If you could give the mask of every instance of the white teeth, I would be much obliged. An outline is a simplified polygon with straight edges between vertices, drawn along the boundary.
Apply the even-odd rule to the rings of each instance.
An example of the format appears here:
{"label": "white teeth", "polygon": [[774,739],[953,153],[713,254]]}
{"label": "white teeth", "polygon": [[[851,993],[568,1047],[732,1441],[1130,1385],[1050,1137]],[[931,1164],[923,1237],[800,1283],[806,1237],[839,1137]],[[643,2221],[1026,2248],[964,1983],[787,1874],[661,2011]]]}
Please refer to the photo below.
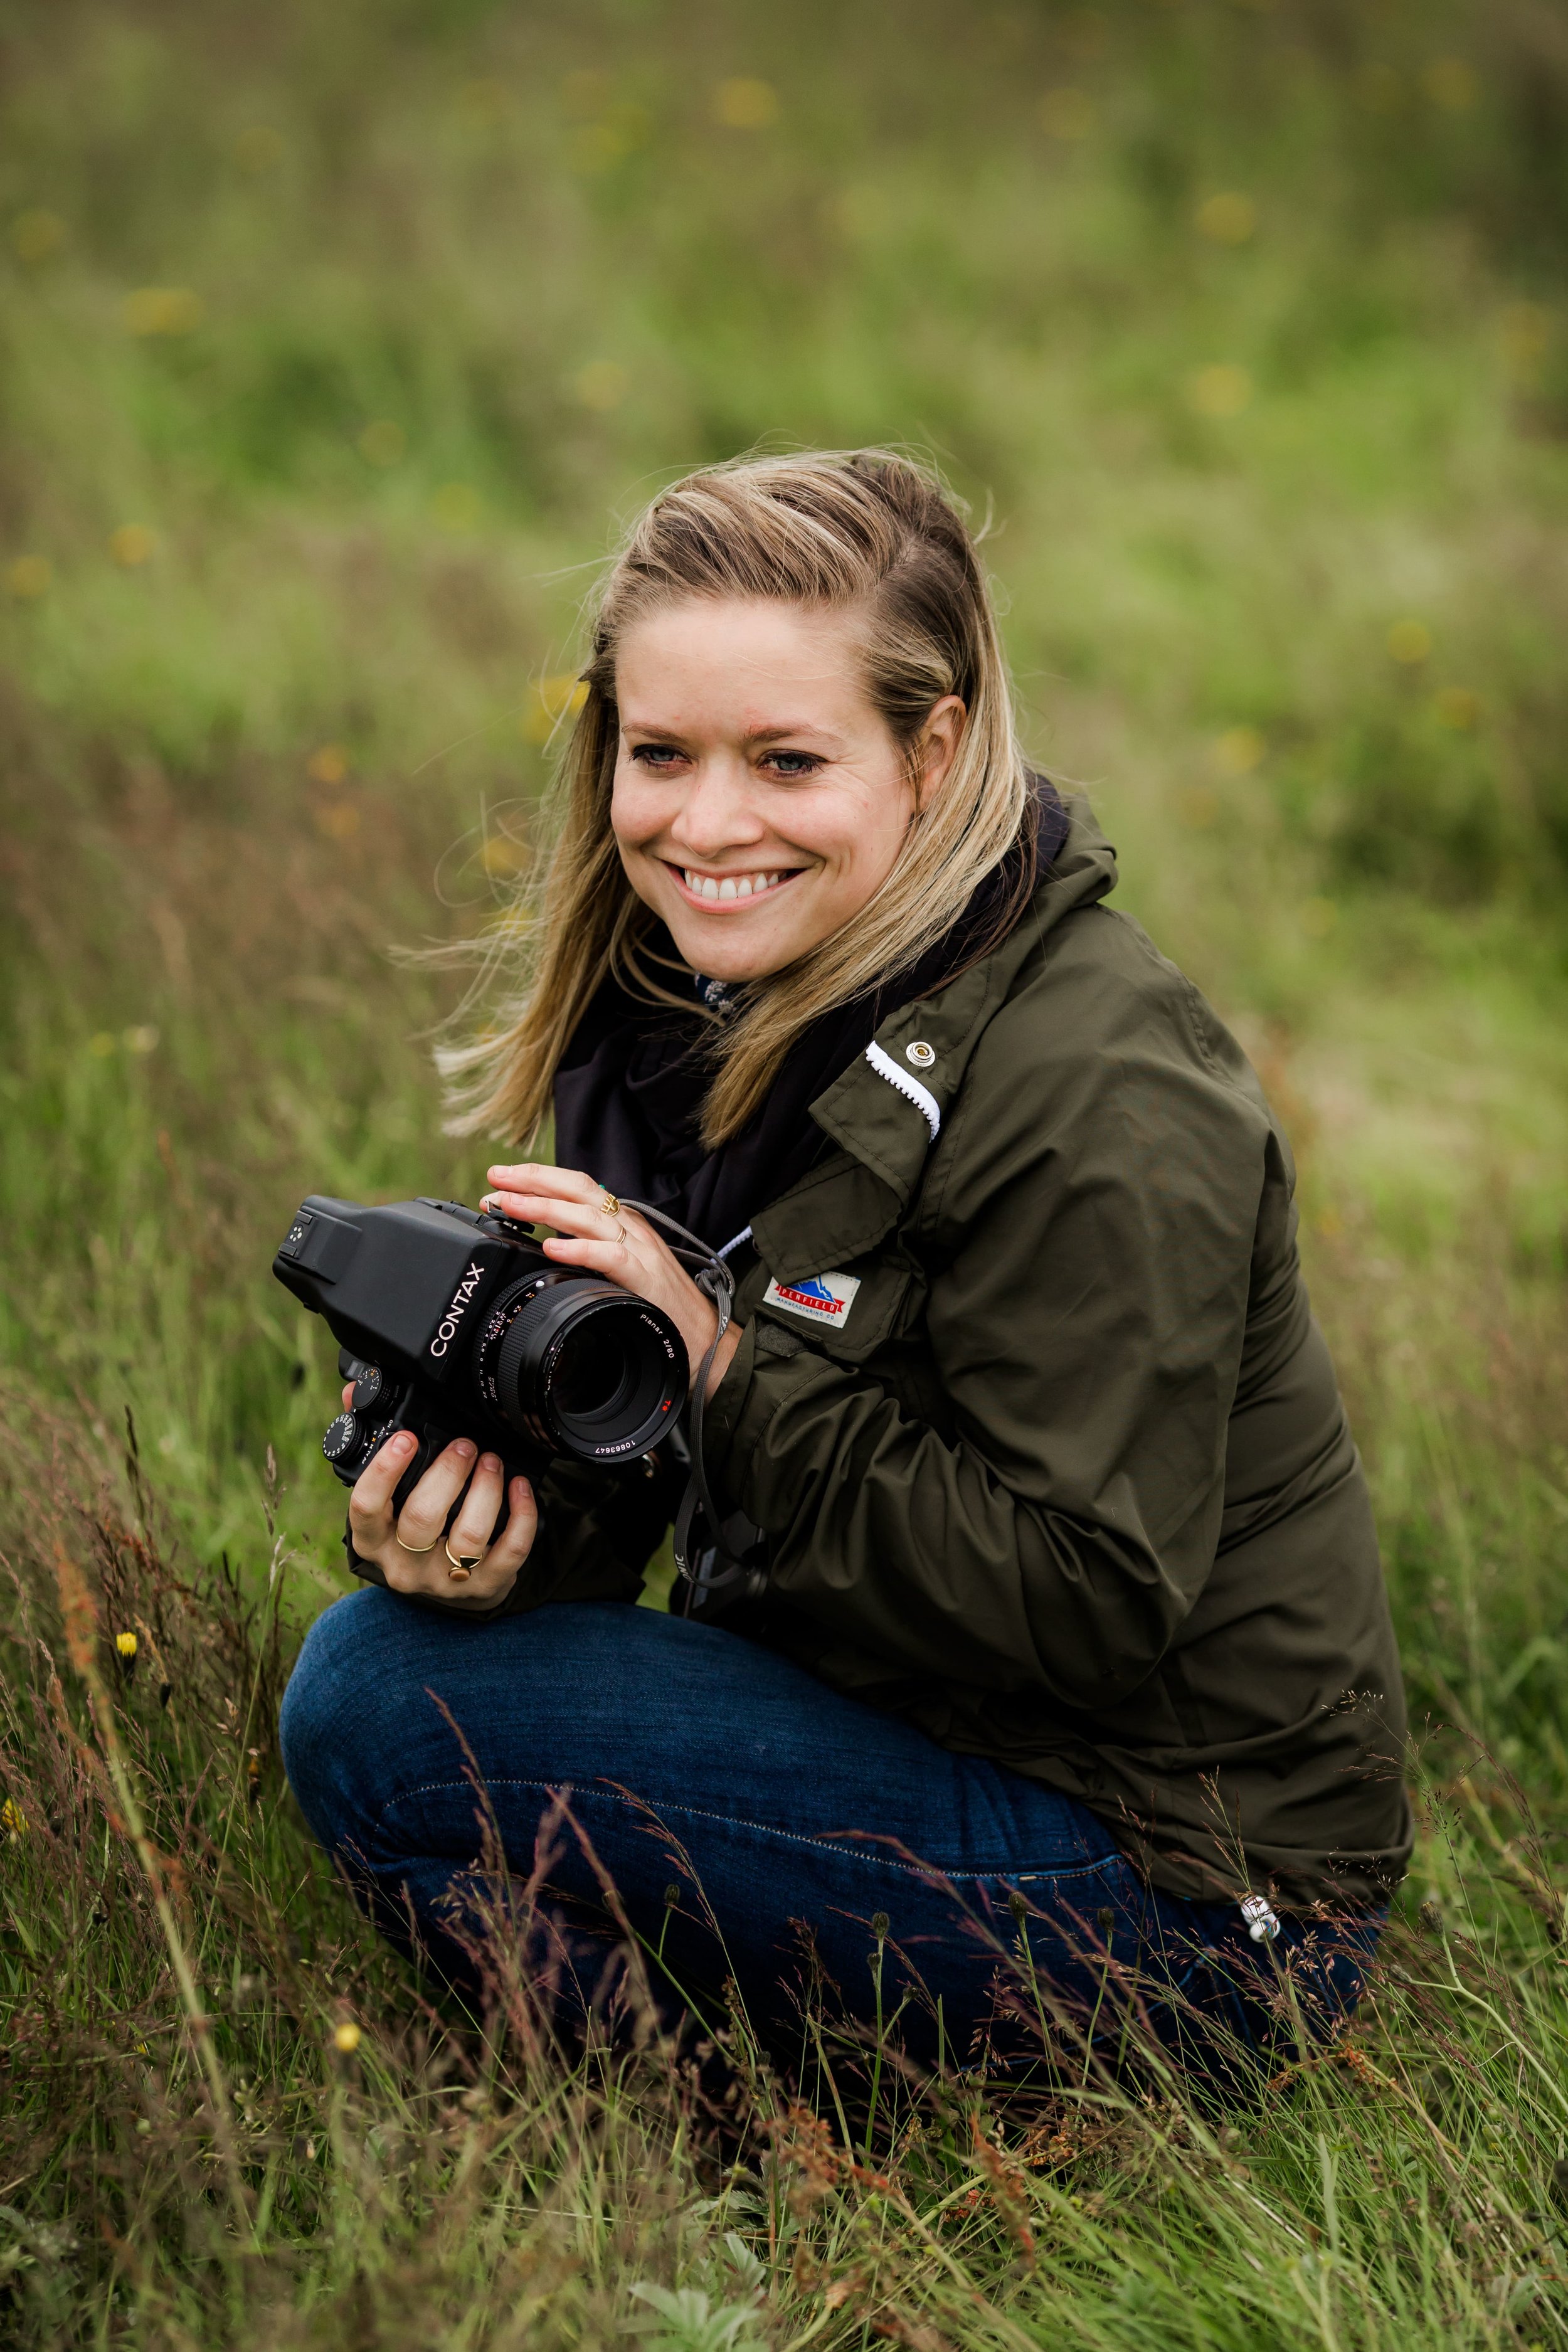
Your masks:
{"label": "white teeth", "polygon": [[730,901],[759,896],[776,886],[785,877],[778,872],[717,878],[701,875],[692,869],[682,869],[684,880],[689,891],[708,901]]}

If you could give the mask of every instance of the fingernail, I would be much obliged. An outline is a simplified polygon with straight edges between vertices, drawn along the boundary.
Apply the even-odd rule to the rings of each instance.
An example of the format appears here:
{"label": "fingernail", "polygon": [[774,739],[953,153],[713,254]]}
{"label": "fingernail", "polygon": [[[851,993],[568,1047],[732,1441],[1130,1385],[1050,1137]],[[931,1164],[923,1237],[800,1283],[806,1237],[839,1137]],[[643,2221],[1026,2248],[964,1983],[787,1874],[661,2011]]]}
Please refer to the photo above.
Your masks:
{"label": "fingernail", "polygon": [[500,1460],[492,1454],[487,1454],[482,1457],[479,1466],[484,1472],[490,1473],[499,1471],[501,1467]]}
{"label": "fingernail", "polygon": [[478,1451],[471,1441],[462,1439],[455,1442],[452,1450],[460,1458],[465,1460],[470,1457]]}
{"label": "fingernail", "polygon": [[391,1442],[394,1449],[400,1454],[407,1454],[416,1450],[416,1441],[410,1433],[405,1432],[396,1433]]}

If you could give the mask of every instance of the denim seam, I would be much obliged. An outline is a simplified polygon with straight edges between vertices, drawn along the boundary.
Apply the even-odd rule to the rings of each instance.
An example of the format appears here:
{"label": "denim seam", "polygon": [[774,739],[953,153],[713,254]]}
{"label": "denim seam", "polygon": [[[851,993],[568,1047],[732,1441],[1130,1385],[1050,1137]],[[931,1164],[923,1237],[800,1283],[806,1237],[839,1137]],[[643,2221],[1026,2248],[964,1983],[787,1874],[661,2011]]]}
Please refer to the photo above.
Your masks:
{"label": "denim seam", "polygon": [[[661,1810],[735,1828],[742,1828],[810,1849],[867,1862],[911,1875],[928,1876],[933,1873],[947,1879],[1047,1879],[1054,1885],[1063,1880],[1095,1875],[1109,1864],[1124,1864],[1126,1858],[1114,1849],[1099,1858],[1058,1870],[1038,1869],[952,1870],[935,1864],[908,1864],[831,1840],[678,1802]],[[421,1784],[388,1799],[375,1816],[372,1835],[378,1838],[386,1815],[395,1806],[425,1795],[473,1786],[466,1777],[458,1780]],[[611,1801],[635,1811],[659,1811],[653,1804],[628,1799],[611,1788],[582,1790],[583,1796]],[[561,1785],[520,1776],[487,1780],[486,1787],[531,1789],[555,1795]]]}

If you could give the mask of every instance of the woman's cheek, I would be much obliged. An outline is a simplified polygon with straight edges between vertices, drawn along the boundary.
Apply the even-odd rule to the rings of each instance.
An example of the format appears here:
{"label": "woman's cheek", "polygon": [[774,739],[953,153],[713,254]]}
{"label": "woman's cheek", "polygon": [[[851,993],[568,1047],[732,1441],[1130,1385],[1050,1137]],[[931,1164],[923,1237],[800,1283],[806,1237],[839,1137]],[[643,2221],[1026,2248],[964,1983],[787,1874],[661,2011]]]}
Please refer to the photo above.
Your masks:
{"label": "woman's cheek", "polygon": [[655,778],[644,776],[634,769],[619,768],[613,785],[609,824],[624,853],[635,855],[659,836],[679,803],[679,795]]}
{"label": "woman's cheek", "polygon": [[647,901],[651,888],[663,878],[659,864],[647,845],[659,836],[663,826],[645,810],[630,804],[623,805],[618,799],[612,806],[611,824],[624,872],[636,893]]}

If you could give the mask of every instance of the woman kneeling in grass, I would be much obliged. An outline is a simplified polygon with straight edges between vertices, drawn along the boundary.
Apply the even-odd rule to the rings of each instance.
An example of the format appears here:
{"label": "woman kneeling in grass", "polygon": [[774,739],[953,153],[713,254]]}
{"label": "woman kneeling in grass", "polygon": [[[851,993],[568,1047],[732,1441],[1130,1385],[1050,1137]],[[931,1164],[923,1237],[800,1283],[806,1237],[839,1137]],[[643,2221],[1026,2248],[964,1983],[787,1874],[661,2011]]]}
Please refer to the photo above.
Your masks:
{"label": "woman kneeling in grass", "polygon": [[[1108,900],[1116,866],[1089,812],[1026,766],[986,583],[964,525],[934,480],[901,458],[872,454],[754,461],[694,475],[655,500],[612,571],[599,610],[531,985],[509,1031],[464,1055],[466,1125],[531,1140],[553,1110],[556,1164],[492,1165],[490,1206],[553,1230],[552,1258],[610,1277],[668,1312],[707,1376],[701,1445],[717,1511],[760,1567],[658,1611],[632,1606],[686,1484],[670,1449],[613,1472],[562,1466],[531,1489],[469,1443],[450,1444],[393,1517],[413,1439],[392,1437],[353,1491],[350,1557],[370,1587],[330,1609],[310,1633],[283,1708],[286,1763],[305,1812],[390,1928],[470,1983],[479,1830],[461,1727],[515,1874],[527,1878],[563,1790],[582,1835],[554,1838],[552,1915],[568,1932],[604,1917],[592,1852],[673,1983],[700,2004],[731,1978],[764,2032],[785,2032],[804,1929],[851,2011],[898,2001],[906,2042],[966,2060],[995,2024],[999,1980],[1061,2022],[1133,2009],[1157,2034],[1269,2045],[1291,2000],[1322,2031],[1349,2011],[1410,1843],[1399,1673],[1363,1473],[1298,1266],[1290,1151],[1238,1046],[1193,987]],[[715,1352],[714,1305],[624,1196],[661,1209],[724,1255],[737,1279],[736,1317]],[[667,1911],[673,1854],[696,1883]]]}

